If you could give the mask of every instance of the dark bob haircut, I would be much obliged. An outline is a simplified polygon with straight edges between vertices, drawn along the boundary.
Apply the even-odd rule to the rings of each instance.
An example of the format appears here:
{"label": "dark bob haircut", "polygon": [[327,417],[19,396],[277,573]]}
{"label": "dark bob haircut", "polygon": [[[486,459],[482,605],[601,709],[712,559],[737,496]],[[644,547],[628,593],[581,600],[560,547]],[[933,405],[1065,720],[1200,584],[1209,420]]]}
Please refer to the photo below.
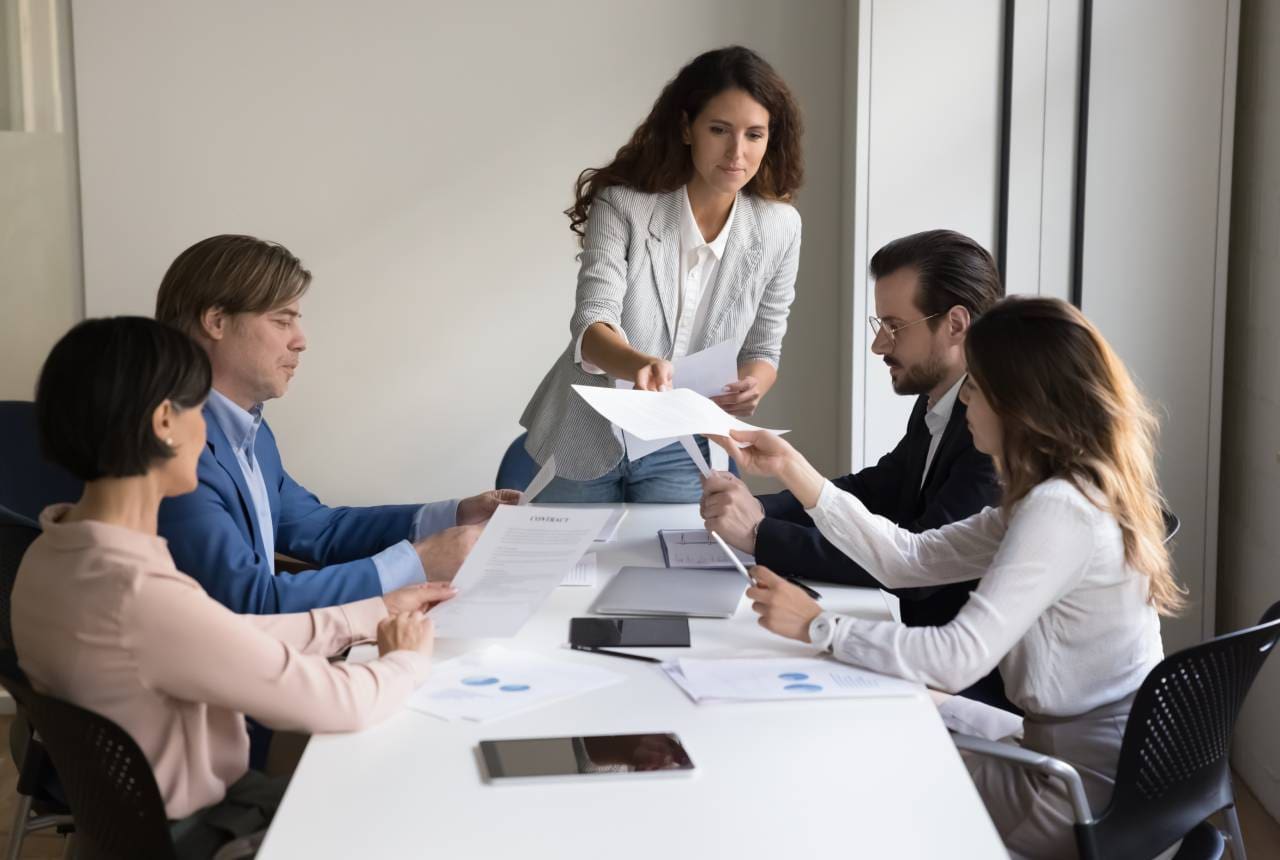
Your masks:
{"label": "dark bob haircut", "polygon": [[37,384],[35,403],[38,431],[45,456],[83,481],[144,475],[154,462],[174,456],[171,450],[154,433],[152,423],[155,410],[167,399],[181,411],[201,405],[211,388],[211,368],[205,352],[185,333],[146,317],[117,317],[87,320],[73,327],[53,348],[45,362]]}

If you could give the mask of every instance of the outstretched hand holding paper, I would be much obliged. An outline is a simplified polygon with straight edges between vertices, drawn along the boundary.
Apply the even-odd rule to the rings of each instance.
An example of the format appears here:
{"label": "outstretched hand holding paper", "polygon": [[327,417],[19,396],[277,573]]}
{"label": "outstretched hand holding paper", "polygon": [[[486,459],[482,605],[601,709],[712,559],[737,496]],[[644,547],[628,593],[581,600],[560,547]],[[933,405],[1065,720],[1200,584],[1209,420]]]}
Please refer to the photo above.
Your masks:
{"label": "outstretched hand holding paper", "polygon": [[[728,437],[730,430],[765,430],[731,416],[709,399],[689,389],[682,388],[661,392],[612,389],[594,386],[573,385],[574,390],[594,409],[609,421],[641,439],[649,440],[695,435],[714,435]],[[775,434],[786,434],[787,430],[768,430]]]}

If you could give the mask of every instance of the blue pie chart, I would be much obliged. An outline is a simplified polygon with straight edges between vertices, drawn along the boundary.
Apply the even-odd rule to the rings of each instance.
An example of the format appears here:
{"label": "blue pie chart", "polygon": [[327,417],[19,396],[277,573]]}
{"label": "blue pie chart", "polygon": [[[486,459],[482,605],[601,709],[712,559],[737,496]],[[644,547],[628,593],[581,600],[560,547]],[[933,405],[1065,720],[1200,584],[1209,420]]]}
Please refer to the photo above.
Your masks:
{"label": "blue pie chart", "polygon": [[473,676],[461,679],[461,684],[469,686],[487,686],[499,683],[499,678],[488,676]]}

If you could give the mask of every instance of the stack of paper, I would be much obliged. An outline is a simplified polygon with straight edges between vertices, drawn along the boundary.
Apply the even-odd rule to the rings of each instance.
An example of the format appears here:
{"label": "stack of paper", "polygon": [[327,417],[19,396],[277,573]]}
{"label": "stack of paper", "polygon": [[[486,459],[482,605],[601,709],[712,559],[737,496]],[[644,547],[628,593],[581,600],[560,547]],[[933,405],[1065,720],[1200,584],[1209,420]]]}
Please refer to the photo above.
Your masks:
{"label": "stack of paper", "polygon": [[596,553],[587,553],[582,557],[571,571],[565,575],[560,585],[568,586],[594,587],[596,583],[598,566]]}
{"label": "stack of paper", "polygon": [[708,659],[683,658],[663,664],[663,671],[697,703],[876,697],[914,695],[925,690],[922,685],[868,671],[827,659],[791,658],[749,659]]}
{"label": "stack of paper", "polygon": [[513,651],[496,646],[440,663],[433,668],[431,678],[409,698],[407,704],[412,709],[448,720],[488,721],[605,687],[623,680],[625,676],[602,668],[552,658],[529,652]]}

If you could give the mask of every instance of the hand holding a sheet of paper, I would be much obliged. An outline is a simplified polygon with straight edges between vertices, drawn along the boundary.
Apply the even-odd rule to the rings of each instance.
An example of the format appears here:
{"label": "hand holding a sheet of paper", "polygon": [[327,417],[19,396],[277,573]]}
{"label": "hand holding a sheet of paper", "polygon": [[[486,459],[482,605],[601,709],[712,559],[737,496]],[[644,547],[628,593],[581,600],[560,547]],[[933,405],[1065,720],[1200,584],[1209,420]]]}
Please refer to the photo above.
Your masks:
{"label": "hand holding a sheet of paper", "polygon": [[661,358],[649,357],[649,361],[638,369],[636,371],[633,378],[635,388],[639,390],[658,391],[670,390],[673,386],[674,368],[672,363]]}
{"label": "hand holding a sheet of paper", "polygon": [[779,478],[805,509],[814,507],[827,480],[795,448],[772,432],[753,428],[735,428],[724,434],[708,434],[710,439],[727,451],[745,473]]}
{"label": "hand holding a sheet of paper", "polygon": [[413,545],[418,554],[427,579],[432,582],[450,582],[460,568],[483,531],[484,525],[473,525],[457,526],[445,529],[417,542]]}
{"label": "hand holding a sheet of paper", "polygon": [[810,642],[809,629],[811,623],[821,612],[820,605],[795,585],[784,580],[767,567],[757,565],[750,568],[750,574],[756,583],[746,591],[746,597],[752,601],[752,608],[760,617],[760,625],[779,635],[806,643]]}
{"label": "hand holding a sheet of paper", "polygon": [[756,377],[749,375],[724,385],[722,393],[711,396],[711,400],[731,415],[748,417],[753,415],[763,395],[760,382]]}
{"label": "hand holding a sheet of paper", "polygon": [[516,504],[520,499],[520,493],[515,490],[493,490],[463,499],[458,503],[455,524],[461,526],[482,524],[488,521],[499,505],[506,504]]}
{"label": "hand holding a sheet of paper", "polygon": [[379,657],[398,650],[415,651],[429,657],[433,653],[434,639],[433,621],[417,612],[402,612],[383,619],[377,626],[376,635]]}

